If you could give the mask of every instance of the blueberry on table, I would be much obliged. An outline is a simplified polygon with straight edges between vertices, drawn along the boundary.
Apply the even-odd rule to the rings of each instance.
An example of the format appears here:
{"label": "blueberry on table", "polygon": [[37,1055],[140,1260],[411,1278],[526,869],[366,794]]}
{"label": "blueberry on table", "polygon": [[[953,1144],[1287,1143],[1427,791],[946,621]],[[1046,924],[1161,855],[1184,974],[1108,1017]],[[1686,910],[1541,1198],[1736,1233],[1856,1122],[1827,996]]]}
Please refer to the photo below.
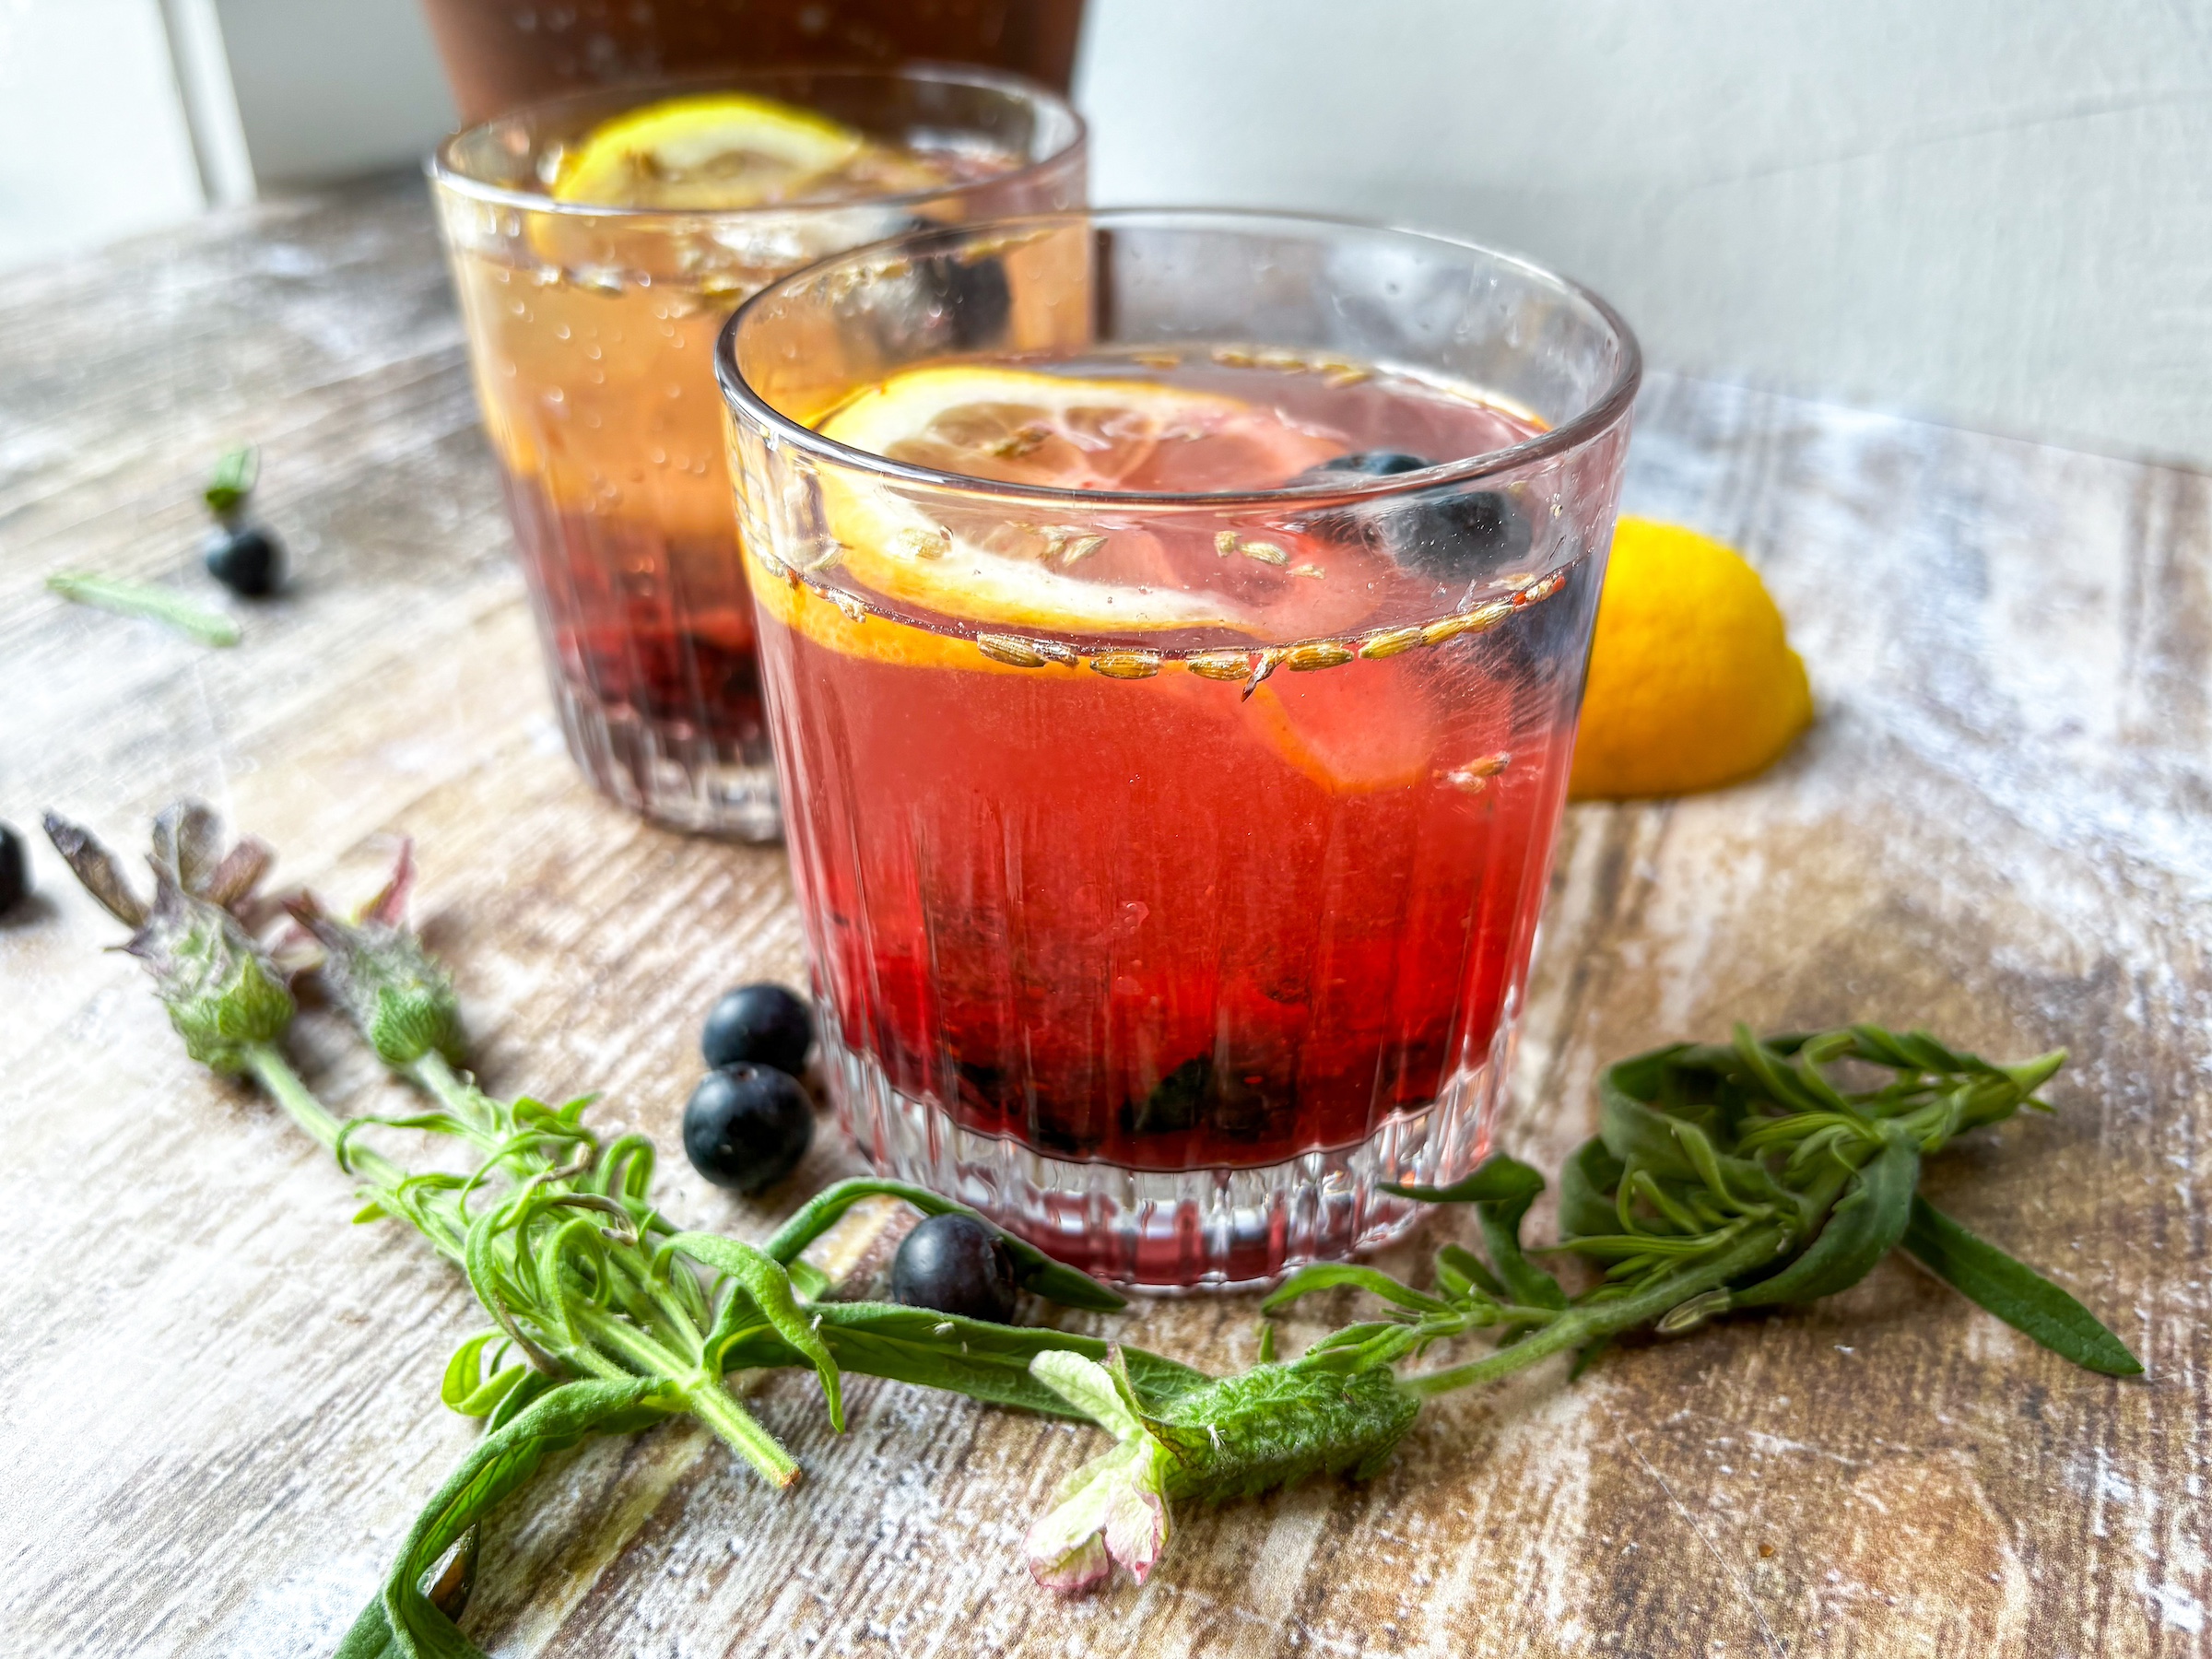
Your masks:
{"label": "blueberry on table", "polygon": [[[1313,524],[1326,534],[1375,540],[1402,568],[1446,581],[1465,577],[1480,566],[1499,567],[1524,556],[1533,542],[1529,525],[1502,492],[1446,486],[1408,496],[1318,514]],[[1308,486],[1396,476],[1438,464],[1402,452],[1368,451],[1338,455],[1291,478],[1292,486]]]}
{"label": "blueberry on table", "polygon": [[683,1146],[693,1167],[712,1183],[745,1194],[759,1193],[783,1179],[797,1166],[811,1144],[815,1125],[811,1103],[794,1078],[784,1072],[762,1065],[741,1063],[716,1069],[701,1080],[689,1098],[683,1117]]}
{"label": "blueberry on table", "polygon": [[243,597],[262,598],[275,593],[282,582],[284,562],[281,546],[272,533],[250,520],[250,503],[258,480],[259,451],[251,444],[233,447],[223,454],[202,497],[217,526],[203,544],[203,557],[209,575]]}
{"label": "blueberry on table", "polygon": [[210,532],[203,546],[204,559],[209,574],[237,594],[253,599],[274,594],[282,582],[284,561],[280,545],[270,532],[261,526],[223,524]]}
{"label": "blueberry on table", "polygon": [[767,1066],[795,1076],[801,1072],[814,1039],[812,1016],[806,1003],[788,988],[770,982],[744,985],[724,994],[712,1008],[702,1029],[701,1050],[708,1065],[720,1068],[742,1062]]}
{"label": "blueberry on table", "polygon": [[19,835],[11,826],[0,823],[0,914],[10,911],[29,893],[29,862],[25,846]]}
{"label": "blueberry on table", "polygon": [[1001,1324],[1010,1323],[1016,1307],[1017,1283],[1012,1255],[997,1230],[973,1217],[956,1213],[927,1217],[906,1236],[895,1255],[890,1289],[895,1301],[959,1316]]}

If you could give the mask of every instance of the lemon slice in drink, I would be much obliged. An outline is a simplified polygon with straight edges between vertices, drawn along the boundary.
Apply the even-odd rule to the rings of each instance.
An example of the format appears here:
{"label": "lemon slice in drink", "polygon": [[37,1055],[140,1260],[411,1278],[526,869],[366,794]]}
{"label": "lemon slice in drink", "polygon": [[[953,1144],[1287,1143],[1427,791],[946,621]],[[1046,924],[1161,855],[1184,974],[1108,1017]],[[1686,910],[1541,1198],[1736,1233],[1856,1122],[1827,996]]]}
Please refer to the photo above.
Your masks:
{"label": "lemon slice in drink", "polygon": [[665,100],[603,123],[565,158],[549,190],[561,202],[679,211],[743,209],[793,200],[851,163],[870,147],[861,133],[826,117],[773,100],[730,92]]}
{"label": "lemon slice in drink", "polygon": [[[999,366],[949,365],[912,370],[852,395],[816,423],[824,437],[895,461],[1006,483],[1098,490],[1176,488],[1176,452],[1203,447],[1217,460],[1233,444],[1249,476],[1288,475],[1312,463],[1305,450],[1323,443],[1242,400],[1143,381],[1081,378]],[[1255,611],[1219,593],[1185,591],[1153,534],[1081,521],[1061,525],[1005,523],[986,498],[949,524],[900,486],[832,471],[822,479],[828,526],[850,574],[888,599],[940,614],[1014,629],[1109,632],[1221,628],[1253,633],[1260,624]]]}

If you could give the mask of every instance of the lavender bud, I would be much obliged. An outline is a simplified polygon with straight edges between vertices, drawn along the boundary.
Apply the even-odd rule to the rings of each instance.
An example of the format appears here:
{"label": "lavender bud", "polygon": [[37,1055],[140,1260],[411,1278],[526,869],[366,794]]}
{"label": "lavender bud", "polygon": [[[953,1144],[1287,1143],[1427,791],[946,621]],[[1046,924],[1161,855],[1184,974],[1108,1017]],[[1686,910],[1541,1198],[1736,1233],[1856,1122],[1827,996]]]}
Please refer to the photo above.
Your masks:
{"label": "lavender bud", "polygon": [[393,879],[352,924],[331,916],[312,893],[302,893],[285,901],[292,916],[327,952],[323,975],[331,994],[387,1065],[403,1068],[434,1052],[457,1062],[464,1045],[457,999],[451,980],[403,921],[406,898],[412,882],[411,847],[403,846]]}
{"label": "lavender bud", "polygon": [[243,900],[252,885],[244,867],[265,865],[265,850],[248,842],[228,861],[216,858],[219,837],[212,815],[197,806],[181,805],[167,811],[157,823],[152,861],[157,888],[150,907],[132,890],[111,853],[87,830],[48,812],[44,821],[48,834],[71,868],[104,908],[136,929],[124,948],[146,963],[172,1024],[194,1059],[221,1073],[246,1071],[249,1048],[278,1041],[288,1028],[295,1005],[283,981],[234,913],[195,891],[219,871],[229,877],[226,888]]}

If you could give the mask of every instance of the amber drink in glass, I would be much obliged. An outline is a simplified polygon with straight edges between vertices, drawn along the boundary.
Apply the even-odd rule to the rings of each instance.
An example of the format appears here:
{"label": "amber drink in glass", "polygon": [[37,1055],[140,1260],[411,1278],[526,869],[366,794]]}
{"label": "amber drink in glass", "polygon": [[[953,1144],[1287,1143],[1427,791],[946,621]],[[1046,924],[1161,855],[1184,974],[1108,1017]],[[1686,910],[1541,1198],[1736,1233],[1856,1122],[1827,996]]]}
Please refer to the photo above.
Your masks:
{"label": "amber drink in glass", "polygon": [[[880,1167],[957,1195],[1091,1272],[1137,1287],[1249,1284],[1394,1237],[1411,1211],[1382,1184],[1451,1182],[1484,1156],[1508,1069],[1558,825],[1639,366],[1633,337],[1594,296],[1517,259],[1458,242],[1355,226],[1253,214],[1101,213],[923,233],[840,258],[766,289],[735,318],[720,347],[768,700],[834,1089],[858,1144]],[[1010,296],[985,319],[924,300],[971,288]]]}
{"label": "amber drink in glass", "polygon": [[[1082,125],[1063,102],[1031,84],[980,69],[764,72],[651,90],[579,96],[502,117],[450,138],[431,166],[441,220],[463,307],[475,382],[542,634],[557,708],[571,753],[600,789],[637,811],[678,828],[760,839],[778,833],[774,779],[760,704],[752,612],[738,550],[712,361],[716,333],[742,298],[807,261],[910,228],[1079,204],[1085,177]],[[674,106],[715,110],[732,98],[759,100],[803,131],[817,121],[857,135],[849,158],[830,171],[786,177],[777,158],[709,155],[690,177],[640,157],[633,182],[641,205],[562,198],[556,193],[601,135]],[[1008,298],[981,291],[931,297],[980,319]],[[716,206],[732,193],[762,202],[744,209]]]}

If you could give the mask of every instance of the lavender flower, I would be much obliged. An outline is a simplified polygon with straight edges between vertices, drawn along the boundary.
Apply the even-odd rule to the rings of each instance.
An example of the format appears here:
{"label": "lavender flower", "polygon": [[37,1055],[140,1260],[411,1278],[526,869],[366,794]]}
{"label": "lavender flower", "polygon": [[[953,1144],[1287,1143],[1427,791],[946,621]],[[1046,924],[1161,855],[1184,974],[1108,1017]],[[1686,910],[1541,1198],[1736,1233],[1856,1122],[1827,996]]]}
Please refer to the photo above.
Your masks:
{"label": "lavender flower", "polygon": [[276,1041],[288,1029],[296,1006],[280,975],[241,919],[255,913],[254,889],[271,860],[266,847],[248,839],[219,856],[219,826],[211,812],[197,803],[180,803],[156,819],[150,862],[156,888],[150,905],[134,890],[111,853],[86,830],[50,812],[43,818],[48,836],[89,891],[113,915],[135,930],[123,948],[145,961],[171,1019],[193,1059],[233,1076],[248,1070],[247,1050]]}
{"label": "lavender flower", "polygon": [[405,923],[406,904],[415,880],[411,841],[403,841],[391,880],[348,924],[331,915],[313,893],[303,891],[284,900],[286,910],[327,952],[322,974],[333,995],[386,1065],[402,1069],[433,1053],[458,1063],[464,1045],[457,999],[450,978]]}
{"label": "lavender flower", "polygon": [[1117,1438],[1117,1446],[1085,1464],[1059,1486],[1053,1508],[1031,1527],[1023,1545],[1025,1562],[1038,1584],[1063,1592],[1081,1591],[1103,1583],[1118,1562],[1141,1584],[1166,1547],[1170,1526],[1166,1483],[1171,1454],[1146,1428],[1116,1351],[1112,1369],[1067,1351],[1046,1351],[1030,1359],[1030,1374]]}

